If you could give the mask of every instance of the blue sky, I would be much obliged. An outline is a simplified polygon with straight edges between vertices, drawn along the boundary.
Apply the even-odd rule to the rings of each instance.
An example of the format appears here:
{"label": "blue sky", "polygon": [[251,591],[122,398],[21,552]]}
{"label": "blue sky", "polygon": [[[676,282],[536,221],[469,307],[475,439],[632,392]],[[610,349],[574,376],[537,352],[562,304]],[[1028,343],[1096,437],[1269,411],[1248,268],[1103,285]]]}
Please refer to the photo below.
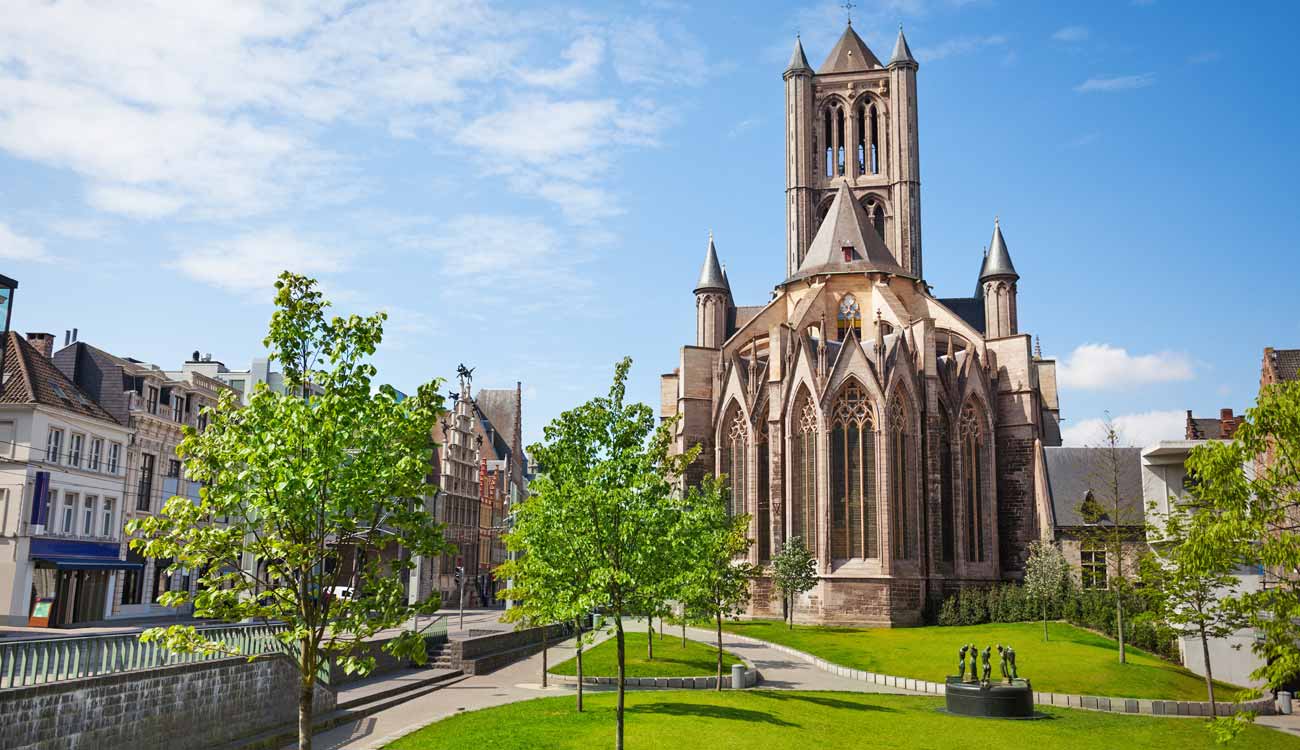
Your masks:
{"label": "blue sky", "polygon": [[[18,0],[0,19],[0,272],[21,280],[13,318],[17,330],[80,331],[82,340],[172,368],[196,348],[239,368],[260,353],[274,274],[284,266],[318,277],[341,311],[389,311],[389,340],[378,355],[381,376],[403,390],[469,363],[481,387],[525,386],[525,439],[537,439],[545,421],[606,387],[614,360],[634,357],[632,396],[658,406],[658,379],[693,335],[693,287],[711,228],[740,304],[763,303],[783,272],[782,71],[797,31],[816,67],[844,27],[838,4],[642,2],[621,4],[276,2],[99,4]],[[886,59],[900,21],[919,60],[923,239],[927,279],[941,297],[969,294],[997,214],[1020,275],[1020,321],[1062,365],[1062,408],[1069,440],[1095,441],[1095,420],[1108,410],[1136,442],[1180,435],[1183,408],[1207,414],[1252,403],[1263,346],[1300,347],[1296,250],[1297,100],[1292,72],[1294,5],[1257,3],[1228,12],[1220,2],[1013,3],[972,0],[866,0],[853,10],[855,29]]]}

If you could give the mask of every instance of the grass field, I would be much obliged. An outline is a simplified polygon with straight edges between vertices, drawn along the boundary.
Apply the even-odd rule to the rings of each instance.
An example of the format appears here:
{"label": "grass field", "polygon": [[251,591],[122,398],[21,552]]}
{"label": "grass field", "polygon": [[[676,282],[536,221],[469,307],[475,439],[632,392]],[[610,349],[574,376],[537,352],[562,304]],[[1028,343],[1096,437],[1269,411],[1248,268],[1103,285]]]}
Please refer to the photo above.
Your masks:
{"label": "grass field", "polygon": [[[702,677],[716,674],[716,650],[702,643],[688,640],[686,648],[682,647],[681,640],[670,635],[654,640],[654,661],[647,661],[647,635],[643,632],[626,632],[625,637],[625,673],[627,677]],[[584,676],[612,677],[617,675],[616,642],[612,638],[583,653]],[[552,668],[551,673],[561,675],[576,675],[576,660],[571,659]],[[723,674],[730,674],[731,665],[741,662],[724,651]]]}
{"label": "grass field", "polygon": [[[876,673],[942,682],[947,675],[956,674],[958,651],[963,643],[975,643],[980,647],[993,646],[993,675],[999,676],[996,643],[1015,648],[1019,675],[1030,679],[1035,690],[1088,695],[1179,700],[1207,700],[1203,678],[1148,653],[1127,648],[1128,664],[1119,665],[1115,641],[1064,623],[1049,623],[1050,642],[1042,642],[1042,623],[1017,623],[954,627],[881,628],[869,629],[796,625],[792,632],[780,621],[727,622],[726,631],[784,645],[844,666]],[[1216,684],[1216,700],[1230,701],[1239,688]]]}
{"label": "grass field", "polygon": [[[1115,715],[1068,709],[1045,709],[1046,719],[1031,721],[982,720],[941,713],[942,699],[876,694],[750,690],[746,691],[678,691],[634,692],[627,694],[626,750],[751,747],[767,750],[861,750],[868,747],[901,750],[940,748],[1068,748],[1072,750],[1171,750],[1210,750],[1216,746],[1204,720]],[[493,750],[589,750],[614,747],[613,694],[589,694],[586,713],[576,713],[571,697],[537,699],[463,714],[430,725],[388,746],[398,750],[487,747]],[[1300,749],[1300,740],[1266,728],[1250,727],[1229,746],[1254,750]]]}

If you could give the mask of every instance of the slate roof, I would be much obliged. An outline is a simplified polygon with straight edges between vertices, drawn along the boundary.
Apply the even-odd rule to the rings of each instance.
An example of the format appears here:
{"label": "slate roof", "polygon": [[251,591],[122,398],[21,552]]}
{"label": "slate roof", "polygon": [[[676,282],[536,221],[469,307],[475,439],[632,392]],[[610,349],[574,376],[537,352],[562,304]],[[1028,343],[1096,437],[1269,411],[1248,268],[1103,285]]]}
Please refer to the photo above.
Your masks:
{"label": "slate roof", "polygon": [[904,35],[901,23],[896,43],[889,64],[890,66],[902,63],[910,63],[915,65],[916,61],[912,54]]}
{"label": "slate roof", "polygon": [[1300,379],[1300,349],[1275,349],[1273,353],[1274,357],[1274,364],[1278,378],[1287,381]]}
{"label": "slate roof", "polygon": [[497,432],[504,438],[507,446],[513,442],[516,425],[516,389],[480,389],[474,400],[479,410]]}
{"label": "slate roof", "polygon": [[[1084,526],[1086,522],[1079,512],[1079,506],[1091,490],[1095,499],[1103,508],[1115,506],[1111,496],[1112,470],[1108,448],[1076,447],[1044,447],[1044,453],[1049,491],[1057,527]],[[1122,518],[1128,525],[1143,525],[1144,507],[1141,467],[1141,448],[1125,448],[1115,449],[1119,467],[1119,488]]]}
{"label": "slate roof", "polygon": [[818,75],[864,71],[883,68],[880,62],[849,24],[823,64],[817,71]]}
{"label": "slate roof", "polygon": [[25,404],[38,404],[58,408],[84,416],[117,424],[118,420],[97,404],[62,373],[51,360],[38,351],[17,332],[11,331],[8,335],[6,350],[3,393],[0,397],[4,403]]}
{"label": "slate roof", "polygon": [[767,306],[763,305],[757,305],[755,306],[739,306],[735,308],[735,323],[734,328],[738,330],[755,317]]}
{"label": "slate roof", "polygon": [[941,298],[937,300],[964,321],[983,334],[986,326],[984,301],[978,297],[970,298]]}
{"label": "slate roof", "polygon": [[985,257],[979,278],[981,282],[989,278],[1007,276],[1018,279],[1019,277],[1012,262],[997,220],[995,218],[995,225],[992,238],[988,252]]}
{"label": "slate roof", "polygon": [[[878,271],[911,277],[895,260],[873,227],[863,208],[844,181],[840,185],[826,216],[817,231],[799,268],[790,281],[822,273],[860,273],[868,271]],[[844,248],[851,248],[850,261],[845,261]]]}
{"label": "slate roof", "polygon": [[702,291],[713,290],[730,292],[729,285],[718,258],[712,235],[710,234],[706,256],[697,285],[694,291],[698,293]]}
{"label": "slate roof", "polygon": [[790,61],[785,71],[786,75],[793,72],[804,72],[811,73],[813,72],[809,64],[798,36],[796,36],[796,40]]}
{"label": "slate roof", "polygon": [[1220,419],[1216,418],[1199,418],[1190,416],[1189,412],[1188,422],[1189,432],[1185,437],[1190,440],[1203,439],[1222,439],[1222,423]]}

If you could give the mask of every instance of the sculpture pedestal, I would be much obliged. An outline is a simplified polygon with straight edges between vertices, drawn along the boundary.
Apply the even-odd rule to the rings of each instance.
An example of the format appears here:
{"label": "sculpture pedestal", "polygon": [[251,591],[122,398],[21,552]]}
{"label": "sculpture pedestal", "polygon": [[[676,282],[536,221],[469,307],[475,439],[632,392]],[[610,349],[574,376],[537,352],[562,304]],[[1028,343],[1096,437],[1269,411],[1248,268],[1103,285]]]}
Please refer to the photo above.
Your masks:
{"label": "sculpture pedestal", "polygon": [[1009,682],[993,682],[987,685],[976,682],[964,682],[955,677],[948,677],[945,684],[946,706],[948,712],[959,715],[990,718],[1034,718],[1033,692],[1028,679],[1016,679]]}

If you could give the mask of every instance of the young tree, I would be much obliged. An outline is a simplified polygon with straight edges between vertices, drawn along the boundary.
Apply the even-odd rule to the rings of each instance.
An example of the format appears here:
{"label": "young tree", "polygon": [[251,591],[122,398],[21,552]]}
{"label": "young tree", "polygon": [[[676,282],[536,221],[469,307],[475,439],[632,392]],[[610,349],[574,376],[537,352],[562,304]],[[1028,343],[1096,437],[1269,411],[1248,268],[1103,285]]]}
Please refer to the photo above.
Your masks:
{"label": "young tree", "polygon": [[[670,453],[673,421],[657,426],[654,410],[643,404],[625,404],[626,384],[631,359],[618,363],[610,392],[562,414],[544,429],[544,442],[528,449],[542,469],[540,481],[554,486],[546,501],[564,505],[564,511],[556,514],[559,529],[589,560],[591,602],[614,620],[617,661],[616,749],[623,749],[625,693],[625,649],[624,618],[644,615],[662,593],[662,575],[676,566],[672,558],[678,551],[672,540],[677,536],[683,508],[673,484],[698,453],[698,448],[676,455]],[[537,548],[524,544],[520,554],[531,555]]]}
{"label": "young tree", "polygon": [[[284,371],[285,394],[260,386],[242,409],[234,392],[225,393],[202,433],[187,426],[178,452],[190,477],[202,485],[200,502],[173,497],[158,515],[131,522],[132,546],[150,558],[173,558],[176,565],[201,572],[193,602],[195,617],[233,621],[264,617],[287,625],[278,636],[297,661],[299,672],[299,748],[312,748],[312,701],[318,673],[336,658],[348,673],[372,670],[375,657],[356,652],[366,638],[439,608],[438,594],[410,604],[406,592],[412,556],[433,557],[447,550],[440,529],[418,498],[429,493],[426,479],[433,453],[432,430],[444,407],[436,381],[421,386],[415,396],[401,400],[391,386],[371,387],[376,369],[367,361],[381,341],[384,315],[331,317],[314,281],[286,272],[280,276],[266,346]],[[227,644],[209,641],[192,626],[148,629],[141,637],[177,652],[235,653]],[[408,630],[384,647],[389,653],[423,663],[427,650],[422,634]],[[178,607],[192,600],[187,591],[171,591],[159,601]],[[377,551],[398,546],[409,554],[383,561]],[[331,596],[339,585],[352,588],[354,597]]]}
{"label": "young tree", "polygon": [[1188,537],[1189,554],[1213,558],[1225,554],[1239,563],[1263,567],[1266,585],[1255,591],[1244,591],[1227,598],[1226,604],[1238,610],[1261,637],[1252,648],[1265,664],[1253,674],[1274,690],[1281,689],[1300,676],[1300,642],[1296,638],[1296,623],[1300,621],[1300,490],[1300,380],[1262,387],[1255,408],[1249,410],[1230,443],[1210,442],[1194,450],[1187,461],[1194,493],[1205,512],[1204,523],[1196,523]]}
{"label": "young tree", "polygon": [[1126,554],[1128,545],[1140,540],[1145,525],[1142,498],[1130,496],[1124,481],[1124,472],[1134,470],[1128,463],[1133,460],[1124,446],[1117,427],[1107,415],[1103,423],[1104,436],[1088,478],[1093,488],[1077,508],[1086,525],[1080,533],[1081,548],[1101,552],[1104,557],[1106,586],[1114,597],[1119,663],[1126,663],[1125,603],[1134,590],[1137,574],[1138,554]]}
{"label": "young tree", "polygon": [[[551,473],[542,475],[530,484],[530,495],[515,508],[511,530],[505,537],[506,547],[517,554],[497,568],[498,579],[510,581],[510,587],[501,596],[515,601],[515,606],[507,610],[503,620],[541,627],[558,622],[574,623],[577,646],[577,711],[583,711],[582,648],[587,635],[583,629],[583,620],[589,616],[596,599],[591,587],[592,557],[583,546],[582,538],[566,532],[584,522],[583,497],[586,488],[571,484],[557,483],[562,467]],[[543,633],[542,686],[548,685],[547,644]]]}
{"label": "young tree", "polygon": [[1204,512],[1189,507],[1190,515],[1177,511],[1154,518],[1148,533],[1151,539],[1157,539],[1160,551],[1143,556],[1140,568],[1140,579],[1144,586],[1144,592],[1156,606],[1156,610],[1165,621],[1184,635],[1194,635],[1200,640],[1205,666],[1205,681],[1212,717],[1217,717],[1209,639],[1230,636],[1241,624],[1237,614],[1223,602],[1236,588],[1237,580],[1231,573],[1234,560],[1222,550],[1214,551],[1188,544],[1189,531],[1211,520]]}
{"label": "young tree", "polygon": [[1048,610],[1053,599],[1059,595],[1069,573],[1069,566],[1061,551],[1056,545],[1045,542],[1034,542],[1030,546],[1025,568],[1024,585],[1029,597],[1039,604],[1043,625],[1044,642],[1049,640],[1048,623]]}
{"label": "young tree", "polygon": [[681,582],[681,591],[689,611],[701,616],[707,616],[715,622],[717,654],[717,689],[721,690],[723,671],[722,623],[724,618],[742,611],[749,598],[751,581],[760,570],[744,560],[752,542],[747,536],[750,519],[749,515],[730,516],[728,511],[727,492],[722,479],[707,476],[699,486],[691,489],[687,498],[688,509],[684,535],[689,551],[687,558],[690,563]]}
{"label": "young tree", "polygon": [[794,601],[797,596],[813,589],[817,584],[816,561],[805,545],[801,537],[795,536],[789,539],[781,550],[772,560],[773,583],[781,593],[786,610],[788,628],[792,630]]}

